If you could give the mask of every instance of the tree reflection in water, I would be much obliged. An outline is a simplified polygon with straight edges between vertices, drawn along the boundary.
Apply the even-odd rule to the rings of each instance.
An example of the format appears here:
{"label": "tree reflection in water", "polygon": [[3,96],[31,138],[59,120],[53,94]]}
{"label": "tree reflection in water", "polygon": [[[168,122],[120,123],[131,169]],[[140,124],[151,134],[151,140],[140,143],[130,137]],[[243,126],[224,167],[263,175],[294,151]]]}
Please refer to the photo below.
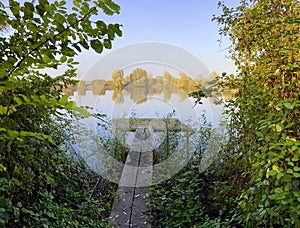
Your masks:
{"label": "tree reflection in water", "polygon": [[[97,79],[92,81],[79,81],[77,85],[64,90],[65,94],[72,96],[75,90],[77,91],[79,95],[84,95],[87,90],[92,90],[94,95],[104,95],[108,91],[113,91],[112,100],[117,104],[123,104],[125,97],[129,97],[134,102],[138,104],[144,103],[150,98],[156,95],[162,95],[165,102],[170,101],[172,94],[178,95],[180,103],[187,99],[189,93],[195,92],[199,90],[199,85],[204,86],[210,81],[216,77],[218,73],[212,72],[210,79],[202,79],[196,80],[182,72],[179,73],[177,77],[172,76],[168,71],[164,71],[162,75],[154,76],[145,70],[140,68],[136,68],[129,75],[125,75],[123,70],[115,70],[112,75],[110,80]],[[232,98],[232,93],[224,91],[225,100]]]}

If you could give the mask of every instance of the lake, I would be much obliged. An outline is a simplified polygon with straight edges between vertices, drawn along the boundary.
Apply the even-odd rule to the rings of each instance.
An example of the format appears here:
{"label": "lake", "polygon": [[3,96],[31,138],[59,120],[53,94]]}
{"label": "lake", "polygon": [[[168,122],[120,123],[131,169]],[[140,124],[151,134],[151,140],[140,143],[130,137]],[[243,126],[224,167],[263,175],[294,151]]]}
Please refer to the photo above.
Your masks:
{"label": "lake", "polygon": [[[79,106],[90,107],[89,111],[94,114],[106,114],[105,122],[109,122],[115,118],[122,118],[129,122],[122,125],[130,125],[130,119],[141,118],[156,118],[160,119],[171,118],[179,119],[180,123],[189,126],[192,130],[183,132],[168,158],[162,162],[153,166],[153,184],[166,180],[181,170],[191,158],[201,142],[209,146],[203,155],[202,170],[209,166],[218,151],[221,133],[213,135],[204,142],[200,129],[203,122],[202,115],[205,111],[205,117],[216,129],[221,120],[222,106],[214,104],[212,98],[202,98],[202,105],[195,105],[195,98],[188,97],[190,93],[196,91],[199,83],[203,84],[211,79],[209,73],[200,61],[189,53],[171,45],[147,43],[135,45],[118,50],[94,63],[84,75],[78,74],[78,85],[70,87],[64,91]],[[81,128],[76,134],[76,139],[78,150],[87,163],[92,169],[103,177],[117,184],[124,164],[116,160],[116,159],[103,143],[103,137],[117,137],[118,142],[129,149],[135,133],[107,124],[111,128],[99,127],[104,121],[91,117],[79,121]],[[150,123],[148,129],[150,136],[147,140],[141,140],[141,144],[146,142],[151,150],[157,150],[162,143],[168,138],[168,128],[163,121]],[[155,124],[165,127],[165,132],[155,132]]]}

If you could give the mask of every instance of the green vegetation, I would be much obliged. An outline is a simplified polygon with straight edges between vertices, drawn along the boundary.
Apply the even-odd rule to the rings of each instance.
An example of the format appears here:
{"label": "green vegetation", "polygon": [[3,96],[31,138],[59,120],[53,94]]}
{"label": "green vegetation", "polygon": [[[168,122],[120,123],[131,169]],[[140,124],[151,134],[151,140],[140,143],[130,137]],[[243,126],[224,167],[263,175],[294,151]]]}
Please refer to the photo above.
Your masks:
{"label": "green vegetation", "polygon": [[[229,36],[231,42],[230,53],[237,67],[237,75],[222,74],[210,83],[208,88],[203,88],[191,94],[200,105],[202,96],[211,96],[230,91],[235,96],[224,103],[225,133],[219,136],[205,118],[197,130],[198,135],[197,150],[187,166],[172,178],[150,188],[152,223],[153,227],[300,227],[300,221],[300,77],[299,73],[300,51],[300,6],[298,0],[242,0],[239,6],[231,9],[220,3],[223,13],[213,18],[220,26],[220,35]],[[94,21],[92,17],[102,12],[108,15],[119,13],[120,7],[110,0],[101,0],[93,2],[86,0],[74,0],[72,10],[66,8],[66,0],[50,3],[46,0],[21,3],[10,0],[7,6],[0,2],[0,79],[0,227],[106,227],[114,192],[117,186],[107,182],[90,170],[72,149],[73,129],[77,127],[68,117],[81,118],[90,114],[84,109],[78,107],[61,92],[75,86],[74,56],[82,50],[91,48],[100,53],[105,48],[110,48],[115,37],[122,35],[119,24],[106,24],[102,20]],[[142,69],[137,69],[128,77],[121,71],[116,71],[110,81],[116,85],[116,93],[130,82],[137,81],[137,85],[144,86],[143,82],[151,83],[172,82],[183,88],[195,87],[194,82],[182,73],[177,80],[166,72],[159,78],[154,78]],[[168,131],[165,139],[154,153],[154,160],[156,164],[168,158],[180,140],[180,135]],[[125,161],[128,150],[116,138],[103,139],[104,146],[119,161]],[[226,141],[222,142],[213,163],[204,171],[207,149],[212,148],[208,141],[212,137],[225,137]],[[69,68],[59,76],[53,77],[44,72],[57,69],[63,65]],[[136,100],[140,99],[144,90],[136,94]],[[115,99],[121,102],[121,98],[116,95]],[[95,81],[98,86],[104,83]]]}
{"label": "green vegetation", "polygon": [[215,89],[235,91],[234,98],[225,103],[225,115],[227,119],[227,135],[228,141],[221,147],[219,156],[211,167],[203,173],[199,173],[192,163],[173,180],[162,185],[153,187],[152,195],[154,223],[159,227],[300,227],[300,221],[300,128],[300,106],[299,95],[300,77],[299,73],[300,47],[300,8],[299,1],[293,0],[258,1],[241,1],[240,6],[231,9],[219,2],[224,14],[213,18],[221,25],[220,34],[229,37],[231,42],[230,51],[238,70],[236,76],[223,74],[212,81],[210,89],[190,94],[201,102],[201,97],[215,91]]}
{"label": "green vegetation", "polygon": [[[213,163],[208,170],[203,173],[199,171],[201,167],[206,164],[201,164],[202,159],[204,159],[210,138],[216,133],[212,128],[211,124],[207,122],[203,114],[202,120],[197,129],[197,134],[198,136],[196,146],[197,149],[192,158],[184,169],[167,181],[158,185],[152,186],[150,187],[151,197],[151,213],[153,217],[152,222],[153,227],[191,227],[196,224],[202,224],[202,227],[215,227],[218,223],[218,216],[222,214],[226,215],[226,211],[220,211],[224,204],[223,194],[219,191],[220,189],[230,185],[229,181],[222,180],[221,175],[216,175],[217,171],[223,166],[220,162]],[[214,157],[215,161],[220,161],[222,158],[221,153]],[[164,147],[163,153],[172,153],[172,150],[168,152],[168,148]],[[170,138],[169,144],[174,144],[174,139]]]}
{"label": "green vegetation", "polygon": [[[240,189],[238,196],[235,200],[237,204],[236,211],[241,211],[241,221],[245,224],[254,224],[258,226],[300,226],[300,193],[299,189],[300,166],[299,162],[300,150],[300,102],[299,79],[300,39],[299,35],[300,23],[300,8],[299,1],[292,0],[284,1],[252,1],[235,9],[229,9],[223,5],[223,15],[215,18],[222,26],[220,32],[229,35],[232,42],[232,56],[238,68],[238,73],[228,84],[234,89],[238,89],[234,99],[228,104],[226,113],[230,118],[231,140],[229,144],[234,150],[232,156],[237,158],[236,174],[237,184]],[[230,80],[230,78],[223,74],[222,79]]]}
{"label": "green vegetation", "polygon": [[[89,2],[91,1],[77,0],[73,2],[72,10],[66,8],[66,1],[56,1],[50,4],[47,0],[31,1],[21,3],[11,0],[6,4],[0,2],[0,21],[1,25],[0,50],[1,54],[0,63],[0,163],[0,226],[15,227],[34,227],[38,226],[65,227],[104,226],[105,220],[109,206],[111,192],[116,187],[106,183],[86,168],[79,158],[74,159],[73,153],[69,144],[72,140],[72,124],[67,117],[71,115],[80,117],[88,114],[86,110],[76,107],[73,102],[68,101],[68,97],[62,95],[62,89],[71,84],[75,83],[71,77],[75,76],[74,57],[82,48],[87,49],[91,48],[100,53],[105,48],[111,48],[111,43],[115,37],[121,35],[120,24],[106,24],[101,20],[93,21],[92,17],[102,11],[109,16],[119,12],[119,6],[109,0]],[[59,76],[54,78],[45,73],[49,69],[56,69],[63,64],[69,68]]]}

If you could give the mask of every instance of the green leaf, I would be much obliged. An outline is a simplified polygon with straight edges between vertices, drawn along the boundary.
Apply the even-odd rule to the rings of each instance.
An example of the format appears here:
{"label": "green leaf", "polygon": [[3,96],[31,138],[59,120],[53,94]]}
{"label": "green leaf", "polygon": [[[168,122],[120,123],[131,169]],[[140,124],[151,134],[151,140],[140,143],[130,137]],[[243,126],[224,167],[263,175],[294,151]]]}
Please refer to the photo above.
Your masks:
{"label": "green leaf", "polygon": [[106,49],[111,49],[112,48],[112,44],[110,40],[108,39],[104,39],[104,40],[103,44]]}
{"label": "green leaf", "polygon": [[38,102],[40,101],[40,97],[36,95],[31,95],[31,99],[32,97],[33,101]]}
{"label": "green leaf", "polygon": [[284,103],[284,106],[288,109],[293,109],[295,107],[290,103]]}
{"label": "green leaf", "polygon": [[44,94],[40,96],[40,100],[44,102],[48,102],[48,100]]}
{"label": "green leaf", "polygon": [[265,136],[261,133],[263,132],[258,132],[254,133],[260,138],[263,138]]}
{"label": "green leaf", "polygon": [[31,2],[25,2],[24,5],[25,7],[23,11],[24,11],[24,18],[25,20],[33,18],[34,6]]}
{"label": "green leaf", "polygon": [[278,173],[276,177],[278,181],[282,176],[283,178],[284,174],[282,173]]}
{"label": "green leaf", "polygon": [[293,167],[294,165],[295,164],[291,161],[289,161],[288,164]]}
{"label": "green leaf", "polygon": [[115,31],[117,35],[121,37],[122,35],[122,30],[120,29],[121,25],[117,24],[115,24],[115,29],[116,27]]}
{"label": "green leaf", "polygon": [[295,178],[299,178],[300,177],[300,173],[294,172],[293,175]]}
{"label": "green leaf", "polygon": [[8,109],[7,107],[2,107],[4,106],[0,105],[0,115],[6,114]]}
{"label": "green leaf", "polygon": [[77,23],[76,13],[71,13],[73,14],[69,14],[67,18],[67,20],[70,25],[74,25],[74,27]]}
{"label": "green leaf", "polygon": [[63,63],[67,61],[67,58],[64,54],[62,57],[61,55],[60,61]]}
{"label": "green leaf", "polygon": [[120,6],[115,3],[111,0],[105,0],[98,2],[98,4],[96,5],[100,6],[101,9],[102,7],[103,12],[104,12],[108,15],[114,15],[112,14],[117,13],[117,15],[120,11]]}
{"label": "green leaf", "polygon": [[293,172],[293,170],[289,168],[287,169],[287,173],[292,174]]}
{"label": "green leaf", "polygon": [[77,0],[73,0],[73,2],[76,7],[80,7],[80,2]]}
{"label": "green leaf", "polygon": [[274,189],[275,193],[279,194],[283,193],[283,192],[282,188],[276,188]]}
{"label": "green leaf", "polygon": [[81,45],[81,46],[88,50],[89,48],[89,46],[85,39],[83,39],[79,42]]}
{"label": "green leaf", "polygon": [[74,101],[69,101],[65,107],[68,109],[74,109],[72,108],[76,107],[76,102]]}
{"label": "green leaf", "polygon": [[73,107],[73,110],[77,112],[82,116],[86,118],[92,115],[87,111],[87,109],[79,107],[75,106],[77,107]]}
{"label": "green leaf", "polygon": [[28,97],[23,94],[21,94],[22,97],[26,103],[30,103],[31,101]]}
{"label": "green leaf", "polygon": [[63,96],[62,97],[59,101],[60,104],[65,105],[68,103],[68,96],[65,95]]}
{"label": "green leaf", "polygon": [[14,177],[9,181],[9,185],[15,186],[13,185],[20,186],[21,186],[22,183],[20,181]]}
{"label": "green leaf", "polygon": [[73,57],[76,53],[74,50],[68,47],[63,47],[61,51],[63,55],[70,56],[68,57]]}
{"label": "green leaf", "polygon": [[68,63],[72,63],[74,60],[74,58],[69,58],[67,62]]}
{"label": "green leaf", "polygon": [[281,126],[278,124],[274,124],[273,127],[274,127],[276,132],[281,132],[283,130]]}
{"label": "green leaf", "polygon": [[71,45],[79,52],[81,52],[81,49],[79,45],[75,43],[76,44]]}
{"label": "green leaf", "polygon": [[91,42],[91,46],[97,53],[101,53],[103,50],[103,46],[101,42],[102,41],[96,40],[92,40]]}
{"label": "green leaf", "polygon": [[43,60],[45,64],[49,63],[51,60],[47,54],[44,54],[43,56]]}
{"label": "green leaf", "polygon": [[25,2],[24,5],[28,10],[33,11],[34,11],[34,5],[30,2]]}
{"label": "green leaf", "polygon": [[296,166],[294,168],[295,173],[296,172],[300,171],[300,167]]}
{"label": "green leaf", "polygon": [[65,17],[62,15],[58,13],[54,15],[54,19],[57,23],[62,24],[66,21]]}
{"label": "green leaf", "polygon": [[46,11],[46,7],[45,3],[41,4],[40,4],[36,6],[36,9],[38,13],[41,17],[43,17]]}
{"label": "green leaf", "polygon": [[99,21],[96,21],[96,25],[98,29],[102,30],[103,32],[107,32],[107,27],[105,23],[101,20],[97,20]]}
{"label": "green leaf", "polygon": [[4,170],[4,172],[8,169],[4,166],[3,165],[3,164],[0,163],[0,171],[3,172]]}
{"label": "green leaf", "polygon": [[43,138],[48,140],[50,143],[54,143],[52,136],[47,135],[43,135]]}
{"label": "green leaf", "polygon": [[11,11],[16,18],[19,18],[20,16],[20,4],[18,2],[14,1],[9,1],[9,3]]}
{"label": "green leaf", "polygon": [[22,131],[21,131],[20,134],[21,137],[31,137],[37,135],[32,132]]}
{"label": "green leaf", "polygon": [[15,102],[16,101],[17,104],[22,104],[25,102],[19,97],[14,96],[13,98]]}

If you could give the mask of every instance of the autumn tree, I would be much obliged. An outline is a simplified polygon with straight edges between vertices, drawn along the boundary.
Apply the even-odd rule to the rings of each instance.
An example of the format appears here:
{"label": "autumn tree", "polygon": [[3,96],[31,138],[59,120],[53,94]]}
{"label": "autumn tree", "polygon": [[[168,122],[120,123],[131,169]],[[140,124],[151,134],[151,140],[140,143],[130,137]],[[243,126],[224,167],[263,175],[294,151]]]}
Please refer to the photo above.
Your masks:
{"label": "autumn tree", "polygon": [[115,70],[112,75],[112,82],[115,88],[120,88],[124,85],[122,83],[123,81],[124,75],[124,71],[122,70]]}
{"label": "autumn tree", "polygon": [[131,82],[137,81],[141,80],[142,81],[137,83],[141,83],[144,84],[145,82],[146,77],[147,79],[147,72],[144,70],[140,68],[135,68],[137,69],[134,69],[130,75],[130,78]]}

